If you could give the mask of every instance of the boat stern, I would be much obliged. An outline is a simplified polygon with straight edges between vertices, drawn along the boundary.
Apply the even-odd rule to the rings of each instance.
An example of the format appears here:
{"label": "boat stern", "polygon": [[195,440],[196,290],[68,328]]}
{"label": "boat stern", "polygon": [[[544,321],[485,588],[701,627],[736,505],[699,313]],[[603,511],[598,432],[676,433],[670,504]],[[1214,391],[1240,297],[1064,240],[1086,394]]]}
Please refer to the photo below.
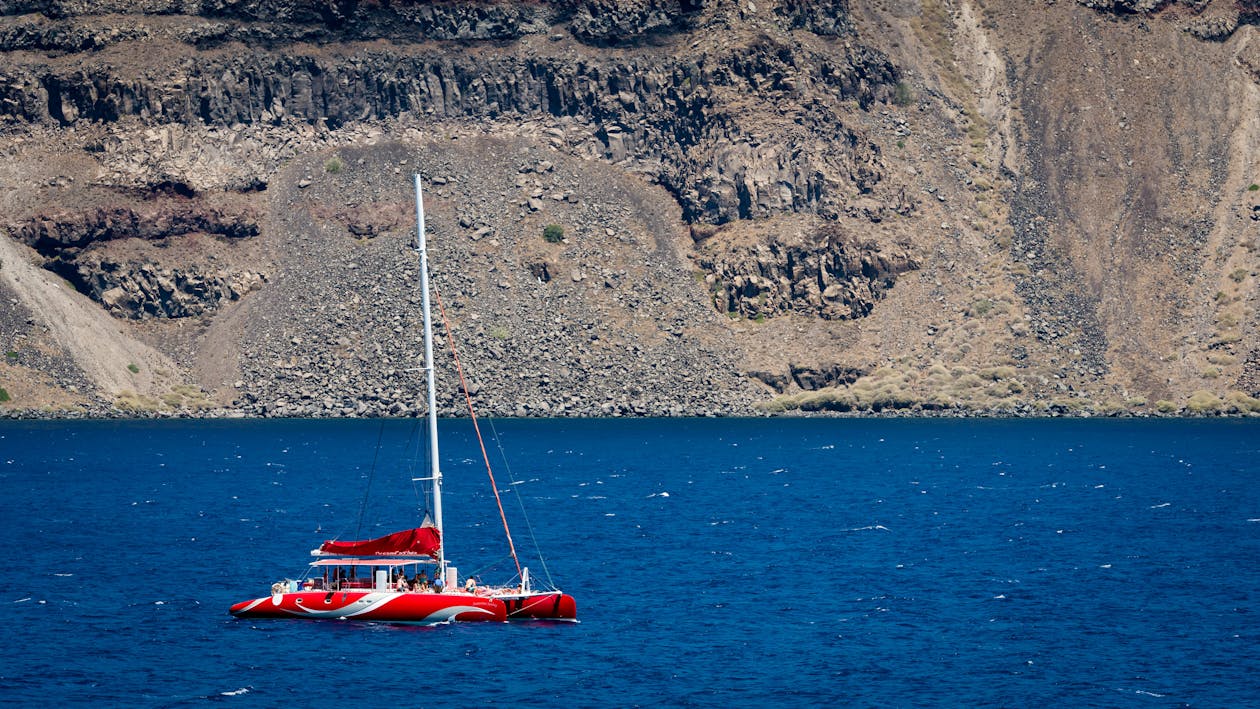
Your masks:
{"label": "boat stern", "polygon": [[543,593],[520,596],[504,596],[500,598],[506,608],[508,620],[523,619],[541,619],[572,620],[576,619],[576,602],[572,596],[557,591],[552,593]]}

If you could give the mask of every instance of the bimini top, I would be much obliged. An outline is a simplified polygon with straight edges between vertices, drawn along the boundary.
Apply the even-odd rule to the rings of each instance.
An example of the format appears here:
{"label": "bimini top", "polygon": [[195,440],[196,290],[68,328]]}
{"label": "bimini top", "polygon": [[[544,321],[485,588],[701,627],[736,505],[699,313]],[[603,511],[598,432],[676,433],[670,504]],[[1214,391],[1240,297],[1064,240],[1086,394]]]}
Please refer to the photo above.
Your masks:
{"label": "bimini top", "polygon": [[311,567],[352,566],[357,567],[369,566],[388,567],[416,564],[434,564],[433,560],[426,558],[418,558],[414,556],[407,558],[387,558],[381,557],[363,558],[357,557],[323,558],[310,562]]}
{"label": "bimini top", "polygon": [[358,541],[325,541],[318,550],[311,551],[314,556],[349,556],[364,557],[395,556],[399,555],[435,557],[441,546],[439,531],[433,526],[422,526],[373,539]]}

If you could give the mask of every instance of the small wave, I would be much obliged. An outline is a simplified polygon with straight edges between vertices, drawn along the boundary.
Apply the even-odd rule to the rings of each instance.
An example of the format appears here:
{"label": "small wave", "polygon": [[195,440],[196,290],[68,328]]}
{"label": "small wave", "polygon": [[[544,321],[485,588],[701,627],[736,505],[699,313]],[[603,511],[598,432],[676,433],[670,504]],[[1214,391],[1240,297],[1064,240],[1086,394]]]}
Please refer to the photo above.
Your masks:
{"label": "small wave", "polygon": [[1152,692],[1145,690],[1135,690],[1136,694],[1158,698],[1161,698],[1167,696],[1164,694]]}
{"label": "small wave", "polygon": [[1150,509],[1156,509],[1168,507],[1172,504],[1168,502],[1167,502],[1151,506]]}
{"label": "small wave", "polygon": [[1108,569],[1112,568],[1112,564],[1108,563],[1107,564],[1103,564],[1098,567],[1104,569]]}
{"label": "small wave", "polygon": [[75,574],[71,573],[54,573],[53,575],[57,577],[71,577]]}
{"label": "small wave", "polygon": [[872,525],[855,528],[850,528],[842,531],[850,532],[875,530],[890,531],[887,527],[878,524],[876,525]]}
{"label": "small wave", "polygon": [[29,597],[23,597],[25,598],[18,599],[12,602],[15,603],[21,603],[30,601],[33,598]]}
{"label": "small wave", "polygon": [[993,599],[998,600],[1004,600],[1008,597],[1004,594],[999,594],[995,596],[993,596]]}
{"label": "small wave", "polygon": [[671,494],[665,491],[661,491],[663,492],[653,493],[648,495],[647,498],[659,497],[663,497],[668,498]]}
{"label": "small wave", "polygon": [[1245,521],[1249,522],[1260,522],[1260,518],[1250,518]]}
{"label": "small wave", "polygon": [[251,691],[251,687],[243,687],[238,689],[229,691],[221,692],[220,695],[223,696],[238,696],[242,695],[247,694]]}

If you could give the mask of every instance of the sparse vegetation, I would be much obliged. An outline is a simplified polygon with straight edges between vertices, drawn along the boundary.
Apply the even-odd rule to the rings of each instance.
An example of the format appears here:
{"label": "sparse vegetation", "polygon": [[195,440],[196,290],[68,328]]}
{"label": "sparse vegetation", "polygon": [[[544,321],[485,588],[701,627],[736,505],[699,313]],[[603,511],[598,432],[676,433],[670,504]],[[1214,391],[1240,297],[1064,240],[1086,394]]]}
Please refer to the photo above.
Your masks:
{"label": "sparse vegetation", "polygon": [[895,85],[894,92],[894,103],[899,106],[904,107],[910,106],[914,100],[913,93],[909,84],[904,81],[900,81]]}
{"label": "sparse vegetation", "polygon": [[507,340],[510,334],[506,327],[498,325],[490,328],[488,333],[490,337],[500,340]]}
{"label": "sparse vegetation", "polygon": [[1212,344],[1215,346],[1222,346],[1236,343],[1242,340],[1242,335],[1236,330],[1228,330],[1217,335]]}
{"label": "sparse vegetation", "polygon": [[[967,367],[949,368],[937,361],[925,372],[883,367],[848,385],[778,397],[763,407],[769,411],[801,410],[814,411],[944,410],[953,408],[1012,412],[1018,409],[1019,401],[1015,396],[1026,391],[1026,385],[1016,377],[1021,371],[1007,364],[974,371]],[[1085,403],[1073,399],[1071,403],[1059,402],[1055,405],[1060,409],[1077,410]]]}
{"label": "sparse vegetation", "polygon": [[548,224],[543,231],[543,239],[549,243],[560,243],[564,237],[564,229],[560,225],[554,224]]}
{"label": "sparse vegetation", "polygon": [[993,309],[994,305],[993,301],[988,299],[980,299],[971,304],[967,311],[967,315],[971,317],[982,317],[988,313]]}
{"label": "sparse vegetation", "polygon": [[7,390],[0,386],[0,403],[9,402],[11,398]]}
{"label": "sparse vegetation", "polygon": [[17,352],[12,350],[10,350],[5,352],[5,356],[10,360],[16,360],[19,356]]}
{"label": "sparse vegetation", "polygon": [[1156,410],[1162,413],[1174,413],[1179,410],[1176,403],[1170,400],[1158,400],[1156,403]]}
{"label": "sparse vegetation", "polygon": [[136,411],[153,411],[161,408],[161,402],[153,398],[133,392],[129,390],[125,390],[120,392],[115,402],[115,406],[120,409]]}
{"label": "sparse vegetation", "polygon": [[1248,269],[1244,268],[1238,268],[1229,274],[1230,279],[1237,283],[1241,283],[1246,278],[1249,273]]}
{"label": "sparse vegetation", "polygon": [[325,162],[325,171],[331,174],[338,174],[343,170],[344,165],[340,159],[336,157],[334,157]]}
{"label": "sparse vegetation", "polygon": [[1253,183],[1248,186],[1248,191],[1260,191],[1260,184]]}
{"label": "sparse vegetation", "polygon": [[1260,412],[1260,399],[1248,395],[1239,391],[1231,391],[1226,393],[1225,402],[1226,406],[1231,410],[1238,413]]}
{"label": "sparse vegetation", "polygon": [[136,364],[132,363],[127,366],[128,370],[134,374],[139,373],[140,369]]}
{"label": "sparse vegetation", "polygon": [[1205,413],[1214,412],[1220,409],[1222,401],[1213,393],[1206,390],[1201,390],[1194,392],[1187,401],[1187,409],[1192,412],[1197,413]]}

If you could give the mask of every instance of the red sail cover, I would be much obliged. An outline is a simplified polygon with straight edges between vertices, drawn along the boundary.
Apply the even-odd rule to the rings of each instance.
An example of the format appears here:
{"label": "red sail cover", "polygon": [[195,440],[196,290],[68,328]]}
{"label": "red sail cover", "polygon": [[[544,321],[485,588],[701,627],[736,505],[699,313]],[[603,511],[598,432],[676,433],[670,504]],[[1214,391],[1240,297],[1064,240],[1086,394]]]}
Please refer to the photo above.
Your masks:
{"label": "red sail cover", "polygon": [[379,538],[361,541],[325,541],[320,548],[320,553],[332,555],[366,556],[419,555],[435,556],[440,546],[440,535],[435,527],[425,526],[398,532]]}

